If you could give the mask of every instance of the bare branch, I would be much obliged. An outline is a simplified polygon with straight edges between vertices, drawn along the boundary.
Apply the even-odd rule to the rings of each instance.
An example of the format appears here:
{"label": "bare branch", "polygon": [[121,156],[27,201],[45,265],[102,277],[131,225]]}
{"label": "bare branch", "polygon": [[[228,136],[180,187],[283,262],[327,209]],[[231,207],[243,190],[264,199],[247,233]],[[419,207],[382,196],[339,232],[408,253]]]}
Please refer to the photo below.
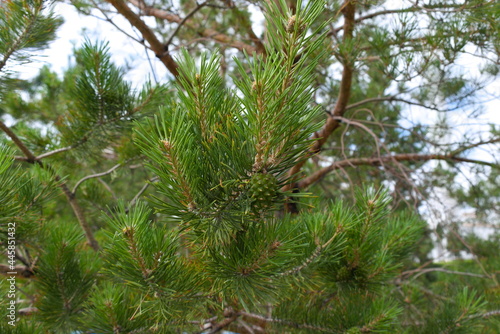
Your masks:
{"label": "bare branch", "polygon": [[33,163],[37,160],[35,156],[26,146],[14,132],[7,126],[1,121],[0,122],[0,129],[8,135],[19,149],[24,153],[26,157],[28,162]]}
{"label": "bare branch", "polygon": [[478,265],[486,277],[492,279],[496,286],[498,286],[498,282],[495,274],[490,274],[483,265],[471,246],[465,241],[463,237],[458,234],[454,229],[451,229],[451,231],[455,236],[469,251],[473,256],[474,260]]}
{"label": "bare branch", "polygon": [[238,19],[241,23],[240,26],[246,30],[249,38],[256,44],[256,50],[257,54],[265,54],[265,47],[263,43],[259,37],[257,36],[252,28],[252,24],[249,21],[237,7],[233,7],[233,11]]}
{"label": "bare branch", "polygon": [[327,174],[332,171],[341,168],[365,165],[378,166],[385,162],[398,161],[418,161],[443,160],[461,162],[466,162],[485,165],[495,168],[500,168],[498,164],[477,160],[458,157],[452,154],[417,154],[409,153],[407,154],[400,154],[369,158],[353,158],[335,162],[330,165],[315,172],[301,181],[296,185],[300,188],[305,188],[318,181]]}
{"label": "bare branch", "polygon": [[176,77],[179,75],[178,70],[178,65],[169,53],[164,49],[164,45],[160,42],[154,33],[144,21],[135,13],[130,9],[124,1],[120,0],[105,0],[116,8],[118,12],[122,15],[136,28],[140,31],[143,37],[150,45],[151,49],[155,52],[156,56],[160,59],[170,72]]}
{"label": "bare branch", "polygon": [[39,312],[38,308],[34,307],[27,307],[18,310],[18,314],[22,316],[29,316],[34,314],[38,312]]}
{"label": "bare branch", "polygon": [[[147,47],[142,41],[131,35],[124,30],[118,25],[107,15],[106,11],[102,8],[93,0],[91,0],[92,3],[94,7],[98,9],[104,17],[104,19],[96,15],[90,14],[89,15],[96,18],[107,22],[114,26],[116,29],[131,39],[142,45]],[[75,0],[71,0],[72,2]]]}
{"label": "bare branch", "polygon": [[470,316],[469,318],[474,318],[478,317],[487,318],[493,316],[500,316],[500,310],[494,310],[492,311],[491,311],[484,313]]}
{"label": "bare branch", "polygon": [[[235,48],[241,51],[245,50],[248,54],[252,54],[254,52],[258,52],[257,48],[251,45],[233,39],[227,35],[210,28],[201,28],[189,22],[185,22],[183,25],[198,32],[202,36],[223,44],[225,44]],[[132,4],[142,11],[141,13],[148,16],[152,16],[161,19],[166,20],[172,23],[176,23],[180,24],[182,22],[182,18],[176,15],[164,10],[145,5],[144,1],[138,0],[127,0]],[[109,1],[119,1],[117,0],[106,0]]]}
{"label": "bare branch", "polygon": [[485,275],[466,272],[462,272],[450,270],[443,268],[427,268],[423,269],[419,269],[407,271],[403,272],[402,275],[409,276],[413,274],[415,274],[412,278],[416,278],[426,273],[433,272],[442,272],[444,273],[457,275],[474,277],[485,278],[489,278],[491,277]]}
{"label": "bare branch", "polygon": [[72,191],[73,194],[76,194],[76,191],[81,184],[82,183],[87,180],[89,179],[102,177],[103,176],[111,174],[111,173],[124,164],[121,163],[114,166],[108,170],[104,172],[94,174],[86,176],[79,180],[75,185]]}
{"label": "bare branch", "polygon": [[[355,23],[360,23],[368,19],[384,15],[401,13],[412,12],[417,11],[418,9],[414,7],[407,7],[409,8],[397,9],[387,10],[383,10],[369,14],[360,17],[355,20]],[[336,34],[345,28],[344,27],[343,25],[332,30],[329,34],[329,36]]]}
{"label": "bare branch", "polygon": [[327,328],[306,324],[301,324],[297,323],[287,320],[268,317],[263,316],[258,314],[251,313],[243,311],[238,312],[244,316],[262,321],[278,323],[292,327],[299,328],[309,329],[317,331],[325,332],[330,333],[335,333],[337,332]]}
{"label": "bare branch", "polygon": [[356,108],[361,106],[365,104],[377,102],[400,102],[421,107],[432,110],[439,111],[447,111],[450,109],[444,110],[440,109],[436,107],[425,105],[418,102],[396,97],[396,95],[392,95],[394,96],[382,97],[370,98],[354,103],[350,105],[346,106],[346,110],[348,110]]}
{"label": "bare branch", "polygon": [[44,153],[36,157],[36,160],[42,160],[42,159],[59,153],[68,151],[74,148],[74,146],[70,146],[66,147],[58,149]]}
{"label": "bare branch", "polygon": [[0,274],[5,275],[20,277],[26,278],[30,278],[35,275],[34,274],[32,270],[27,266],[15,266],[13,270],[12,270],[10,265],[2,264],[0,264]]}
{"label": "bare branch", "polygon": [[230,307],[229,307],[224,310],[224,318],[221,322],[213,324],[212,325],[209,329],[209,332],[204,330],[200,333],[206,333],[211,334],[216,333],[228,326],[239,318],[241,314],[240,312],[236,312]]}
{"label": "bare branch", "polygon": [[197,5],[193,10],[184,17],[172,34],[168,40],[165,44],[165,49],[169,49],[168,48],[176,34],[178,33],[181,28],[194,14],[200,10],[209,3],[206,1],[202,3]]}
{"label": "bare branch", "polygon": [[146,190],[149,186],[151,181],[151,183],[158,181],[159,179],[158,177],[154,177],[145,184],[129,203],[129,208],[134,206],[138,199]]}
{"label": "bare branch", "polygon": [[[317,139],[314,143],[309,153],[309,157],[319,152],[321,148],[326,142],[331,134],[339,127],[340,123],[335,117],[344,115],[350,97],[353,73],[353,65],[347,60],[345,60],[343,66],[342,78],[340,84],[340,90],[336,104],[333,110],[328,116],[325,124],[322,130],[314,134],[312,138]],[[346,0],[342,7],[342,12],[344,16],[344,33],[343,40],[346,41],[352,39],[353,35],[355,20],[355,2],[348,0]],[[304,159],[289,170],[289,177],[295,177],[299,172],[306,161],[306,159]],[[285,191],[293,188],[297,185],[291,184],[284,187]]]}

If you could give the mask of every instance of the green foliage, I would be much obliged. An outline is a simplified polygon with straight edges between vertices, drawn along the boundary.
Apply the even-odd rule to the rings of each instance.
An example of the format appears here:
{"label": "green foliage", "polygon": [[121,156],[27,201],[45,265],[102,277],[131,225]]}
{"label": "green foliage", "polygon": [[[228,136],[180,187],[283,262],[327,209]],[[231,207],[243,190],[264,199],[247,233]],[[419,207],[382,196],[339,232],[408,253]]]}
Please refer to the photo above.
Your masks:
{"label": "green foliage", "polygon": [[82,318],[82,309],[96,279],[96,274],[101,262],[97,260],[90,250],[82,251],[83,234],[73,225],[62,225],[54,226],[49,224],[45,230],[44,242],[42,246],[42,250],[37,267],[37,280],[35,284],[40,295],[38,299],[37,306],[40,311],[39,316],[48,327],[56,331],[68,332],[69,330],[77,328],[79,322]]}
{"label": "green foliage", "polygon": [[15,165],[12,157],[14,152],[5,146],[0,146],[0,184],[3,184],[0,188],[0,241],[4,244],[9,236],[13,239],[20,240],[34,235],[38,232],[42,218],[39,214],[40,210],[44,203],[53,198],[56,182],[54,182],[50,174],[37,166],[33,166],[30,170],[26,171]]}
{"label": "green foliage", "polygon": [[106,44],[101,43],[93,45],[88,41],[77,53],[77,61],[80,65],[81,71],[76,76],[76,80],[68,94],[74,99],[69,112],[63,120],[58,121],[58,130],[61,131],[63,144],[72,145],[85,141],[85,154],[90,151],[89,146],[93,150],[100,150],[106,146],[111,138],[116,135],[125,124],[123,120],[133,116],[133,99],[130,86],[123,79],[123,73],[111,63]]}
{"label": "green foliage", "polygon": [[88,312],[89,320],[93,331],[100,333],[115,333],[118,331],[125,333],[136,331],[140,331],[146,324],[145,317],[141,315],[137,312],[141,298],[139,294],[133,292],[129,289],[122,286],[113,284],[109,282],[105,282],[95,288],[89,300]]}
{"label": "green foliage", "polygon": [[[54,16],[51,12],[46,13],[46,8],[48,1],[41,0],[23,1],[6,1],[0,8],[0,71],[9,73],[7,65],[9,61],[22,62],[27,62],[31,54],[29,51],[46,47],[49,42],[54,39],[56,30],[62,21]],[[0,97],[3,97],[10,77],[3,75],[0,82]]]}
{"label": "green foliage", "polygon": [[110,235],[106,245],[104,257],[106,262],[106,268],[109,278],[117,280],[122,284],[138,288],[145,293],[161,298],[164,306],[168,305],[168,299],[173,298],[172,294],[189,295],[189,291],[196,290],[198,280],[177,255],[178,241],[175,234],[160,226],[154,225],[148,219],[151,212],[144,204],[139,203],[127,213],[123,204],[118,207],[119,211],[107,220],[114,234]]}

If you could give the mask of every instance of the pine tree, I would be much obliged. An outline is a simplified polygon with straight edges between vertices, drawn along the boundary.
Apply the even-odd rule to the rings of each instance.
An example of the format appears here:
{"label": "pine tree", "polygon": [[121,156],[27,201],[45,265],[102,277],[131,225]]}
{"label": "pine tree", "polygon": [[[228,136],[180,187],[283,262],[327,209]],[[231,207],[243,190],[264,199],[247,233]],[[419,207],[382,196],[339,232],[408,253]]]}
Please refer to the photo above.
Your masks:
{"label": "pine tree", "polygon": [[[0,7],[1,95],[0,112],[19,121],[13,126],[1,120],[0,169],[0,241],[6,250],[0,271],[16,282],[2,280],[2,310],[15,305],[13,316],[0,323],[1,333],[214,333],[226,330],[241,333],[266,332],[331,333],[469,333],[495,331],[498,302],[495,268],[499,262],[494,236],[488,244],[470,235],[464,240],[458,233],[447,240],[458,249],[475,250],[476,263],[457,261],[447,265],[418,263],[427,257],[420,240],[428,240],[425,222],[398,202],[412,189],[403,183],[392,193],[383,189],[379,173],[369,174],[365,168],[348,173],[365,173],[355,184],[370,183],[353,189],[354,197],[345,196],[343,187],[326,189],[337,198],[333,200],[314,187],[304,190],[328,172],[306,163],[315,157],[333,130],[342,124],[363,128],[369,136],[402,139],[394,128],[385,134],[343,116],[350,97],[362,104],[372,103],[392,83],[379,72],[395,76],[399,66],[384,49],[383,31],[363,31],[369,38],[364,42],[354,30],[356,2],[333,6],[324,1],[272,1],[259,3],[266,13],[266,38],[233,59],[234,72],[228,84],[220,50],[182,50],[176,59],[164,52],[158,57],[176,77],[170,85],[146,84],[139,90],[124,80],[124,70],[112,64],[108,44],[87,40],[75,53],[75,62],[61,80],[47,67],[31,82],[18,81],[8,70],[8,64],[30,60],[28,51],[48,45],[60,23],[42,0],[11,1]],[[324,107],[316,103],[318,72],[328,68],[331,50],[344,66],[341,83],[330,83],[340,92],[334,112],[324,122]],[[366,73],[373,79],[367,87],[353,74],[359,52],[368,42],[384,65],[367,63]],[[241,23],[234,36],[252,35],[248,12],[236,9],[224,19],[230,24]],[[343,35],[334,48],[330,43],[334,10],[344,17]],[[407,159],[416,166],[424,156],[408,158],[407,147],[419,149],[416,141],[402,140],[393,159]],[[220,18],[210,5],[181,1],[188,13],[200,12],[216,21]],[[427,159],[458,161],[472,145],[464,145],[445,155],[437,153]],[[365,165],[366,137],[360,136],[352,142],[360,153],[347,163]],[[397,120],[400,106],[387,109],[375,105],[370,112]],[[125,2],[109,1],[124,17],[135,18]],[[453,82],[462,87],[455,77],[446,81],[446,97],[453,97]],[[188,31],[178,30],[168,40],[193,38]],[[475,195],[469,192],[453,189],[465,204]],[[380,153],[370,163],[374,165],[389,163]],[[345,134],[335,133],[331,143],[342,142]],[[85,1],[76,3],[83,12],[89,8]],[[445,49],[443,55],[451,59],[453,50]],[[149,34],[151,49],[159,47]],[[335,160],[329,171],[343,166]],[[22,98],[18,92],[24,89],[29,98]],[[446,169],[436,172],[455,177]],[[209,37],[211,27],[200,32]],[[428,130],[414,131],[424,137]],[[195,23],[184,21],[192,29]]]}

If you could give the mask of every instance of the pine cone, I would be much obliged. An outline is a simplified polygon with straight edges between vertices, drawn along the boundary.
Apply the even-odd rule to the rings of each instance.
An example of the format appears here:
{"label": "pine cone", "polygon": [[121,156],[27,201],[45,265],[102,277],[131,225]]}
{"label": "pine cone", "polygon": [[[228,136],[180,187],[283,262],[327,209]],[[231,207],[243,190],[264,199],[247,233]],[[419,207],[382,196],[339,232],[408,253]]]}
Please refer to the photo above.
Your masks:
{"label": "pine cone", "polygon": [[249,183],[250,187],[248,193],[249,197],[253,199],[253,207],[258,210],[268,208],[272,206],[274,200],[277,196],[277,192],[278,184],[276,177],[270,174],[264,174],[258,173],[253,175]]}

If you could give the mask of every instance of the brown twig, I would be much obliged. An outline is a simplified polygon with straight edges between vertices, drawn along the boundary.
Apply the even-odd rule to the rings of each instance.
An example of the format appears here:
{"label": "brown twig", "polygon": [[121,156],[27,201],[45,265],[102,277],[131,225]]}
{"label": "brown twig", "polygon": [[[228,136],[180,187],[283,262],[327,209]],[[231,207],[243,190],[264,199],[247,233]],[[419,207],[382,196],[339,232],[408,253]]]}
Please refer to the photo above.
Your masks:
{"label": "brown twig", "polygon": [[165,51],[163,43],[160,42],[152,30],[140,17],[140,16],[133,12],[129,6],[122,0],[105,0],[109,3],[122,15],[137,29],[140,31],[144,39],[149,43],[151,48],[155,53],[156,55],[173,75],[176,77],[179,75],[178,69],[178,65],[169,53]]}
{"label": "brown twig", "polygon": [[413,270],[403,272],[402,275],[409,276],[413,274],[414,274],[413,278],[416,278],[426,273],[433,272],[442,272],[444,273],[457,275],[474,277],[485,278],[492,278],[489,276],[466,272],[462,272],[450,270],[443,268],[427,268],[423,269]]}
{"label": "brown twig", "polygon": [[332,333],[336,333],[336,331],[326,328],[318,326],[307,324],[303,324],[297,323],[287,320],[268,317],[263,316],[261,315],[243,311],[238,312],[244,316],[262,321],[267,322],[272,322],[277,323],[296,328],[310,329],[315,331]]}
{"label": "brown twig", "polygon": [[122,163],[121,163],[114,166],[108,170],[104,172],[92,174],[93,175],[88,175],[84,177],[77,182],[73,188],[72,193],[75,194],[79,186],[85,181],[89,179],[96,178],[97,178],[111,174],[114,171],[123,165]]}
{"label": "brown twig", "polygon": [[160,179],[157,177],[155,177],[151,179],[146,183],[144,185],[139,191],[133,198],[130,202],[126,211],[127,213],[129,209],[134,206],[139,198],[147,189],[151,183],[156,182]]}
{"label": "brown twig", "polygon": [[492,279],[496,286],[498,286],[499,285],[495,274],[490,274],[483,265],[471,246],[465,241],[463,237],[459,235],[459,233],[453,229],[451,229],[451,231],[454,235],[469,251],[473,256],[474,260],[478,265],[485,276],[491,279]]}
{"label": "brown twig", "polygon": [[224,318],[221,322],[220,322],[213,325],[213,326],[208,333],[209,334],[217,333],[232,323],[237,320],[241,313],[235,312],[229,317]]}
{"label": "brown twig", "polygon": [[168,40],[165,44],[165,49],[168,49],[169,45],[172,43],[173,39],[179,31],[184,24],[197,12],[207,5],[209,1],[202,2],[204,3],[199,4],[189,13],[180,21],[178,25]]}
{"label": "brown twig", "polygon": [[[201,28],[189,22],[185,22],[185,26],[198,32],[202,36],[223,44],[233,47],[241,51],[245,50],[249,54],[259,51],[253,46],[240,41],[234,40],[227,35],[210,28]],[[127,0],[136,7],[141,10],[142,14],[171,22],[180,24],[182,22],[182,18],[165,10],[148,6],[142,0]],[[117,0],[106,0],[109,1],[119,1]]]}
{"label": "brown twig", "polygon": [[16,266],[12,269],[10,265],[2,264],[0,264],[0,274],[18,277],[26,278],[30,278],[35,275],[34,274],[32,270],[27,266]]}
{"label": "brown twig", "polygon": [[[310,157],[311,156],[319,152],[321,148],[326,142],[331,134],[340,126],[340,121],[334,117],[343,116],[350,97],[353,73],[353,66],[347,59],[343,65],[343,69],[338,98],[335,106],[332,112],[328,116],[324,127],[318,132],[313,135],[313,139],[317,139],[314,143],[309,153]],[[355,2],[350,0],[345,0],[345,1],[342,7],[342,11],[344,18],[344,32],[343,41],[346,42],[352,38],[354,29],[355,19]],[[289,170],[289,176],[294,177],[298,174],[307,160],[304,159]],[[282,189],[286,191],[296,187],[298,184],[289,184]]]}
{"label": "brown twig", "polygon": [[37,160],[36,157],[26,146],[14,132],[7,126],[1,120],[0,122],[0,129],[9,136],[18,148],[24,153],[26,157],[28,162],[33,163]]}
{"label": "brown twig", "polygon": [[318,181],[327,174],[332,171],[340,168],[367,165],[378,166],[385,162],[398,161],[418,161],[443,160],[461,162],[466,162],[485,165],[495,168],[500,168],[498,164],[477,160],[458,157],[452,154],[421,154],[410,153],[406,154],[400,154],[369,158],[353,158],[335,162],[330,165],[319,170],[297,183],[298,188],[305,188]]}

